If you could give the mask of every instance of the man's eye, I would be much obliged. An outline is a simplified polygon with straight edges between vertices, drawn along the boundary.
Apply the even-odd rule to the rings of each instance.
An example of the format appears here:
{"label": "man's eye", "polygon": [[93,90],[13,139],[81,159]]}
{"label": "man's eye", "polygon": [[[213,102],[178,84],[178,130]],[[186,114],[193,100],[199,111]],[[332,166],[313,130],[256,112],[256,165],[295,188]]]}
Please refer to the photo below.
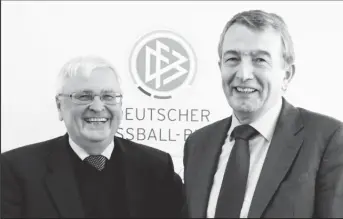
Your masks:
{"label": "man's eye", "polygon": [[266,60],[262,58],[256,58],[254,61],[257,63],[262,63],[266,62]]}
{"label": "man's eye", "polygon": [[112,95],[106,94],[108,95],[104,95],[101,97],[105,100],[112,100],[116,97],[113,95]]}
{"label": "man's eye", "polygon": [[235,57],[230,57],[232,58],[228,58],[227,57],[226,62],[235,62],[239,61],[239,59]]}
{"label": "man's eye", "polygon": [[77,96],[77,99],[82,100],[91,100],[92,99],[92,95],[88,94],[81,94]]}

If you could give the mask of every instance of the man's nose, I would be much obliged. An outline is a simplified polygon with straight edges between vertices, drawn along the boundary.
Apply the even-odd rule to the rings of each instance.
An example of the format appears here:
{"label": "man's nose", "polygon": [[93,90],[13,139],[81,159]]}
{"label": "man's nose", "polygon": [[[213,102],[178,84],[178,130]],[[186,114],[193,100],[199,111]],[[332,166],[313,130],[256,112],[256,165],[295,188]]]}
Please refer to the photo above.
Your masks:
{"label": "man's nose", "polygon": [[100,98],[99,96],[95,96],[93,101],[89,108],[94,111],[99,111],[99,112],[104,110],[105,108],[104,104]]}
{"label": "man's nose", "polygon": [[238,70],[235,76],[243,81],[250,80],[248,79],[253,79],[254,75],[253,74],[253,68],[252,63],[246,60],[244,61],[242,61]]}

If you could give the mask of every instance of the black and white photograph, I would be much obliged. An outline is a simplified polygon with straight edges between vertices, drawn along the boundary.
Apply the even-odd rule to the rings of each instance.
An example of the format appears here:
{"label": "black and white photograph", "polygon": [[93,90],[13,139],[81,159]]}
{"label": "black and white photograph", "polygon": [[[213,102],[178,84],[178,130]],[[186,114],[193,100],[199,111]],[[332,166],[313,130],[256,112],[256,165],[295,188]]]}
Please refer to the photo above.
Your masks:
{"label": "black and white photograph", "polygon": [[1,218],[343,218],[343,110],[341,84],[343,80],[342,54],[343,48],[343,2],[337,1],[84,1],[1,1]]}

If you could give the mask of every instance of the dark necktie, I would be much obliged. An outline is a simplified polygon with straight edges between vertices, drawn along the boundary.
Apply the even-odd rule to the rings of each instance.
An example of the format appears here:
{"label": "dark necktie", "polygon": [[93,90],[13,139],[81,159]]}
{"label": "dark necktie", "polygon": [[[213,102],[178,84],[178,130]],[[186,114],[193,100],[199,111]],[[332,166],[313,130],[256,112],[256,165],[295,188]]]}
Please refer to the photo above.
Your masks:
{"label": "dark necktie", "polygon": [[98,170],[100,171],[104,169],[105,168],[105,164],[107,159],[105,156],[101,155],[91,155],[86,158],[85,159],[86,163],[87,162]]}
{"label": "dark necktie", "polygon": [[257,135],[258,133],[254,128],[249,125],[239,125],[232,131],[231,135],[235,140],[226,168],[224,175],[223,180],[218,198],[216,210],[215,217],[224,218],[240,218],[240,213],[244,199],[247,181],[248,177],[250,160],[249,145],[249,139]]}

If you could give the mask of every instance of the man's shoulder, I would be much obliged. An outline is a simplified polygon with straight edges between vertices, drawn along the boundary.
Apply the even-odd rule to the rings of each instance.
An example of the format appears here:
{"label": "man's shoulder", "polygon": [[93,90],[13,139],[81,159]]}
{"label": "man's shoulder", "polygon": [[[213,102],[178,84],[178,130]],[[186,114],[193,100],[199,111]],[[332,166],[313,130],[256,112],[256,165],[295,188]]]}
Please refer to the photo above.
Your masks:
{"label": "man's shoulder", "polygon": [[120,142],[128,153],[132,156],[134,156],[141,160],[145,160],[153,162],[167,162],[170,156],[169,153],[166,152],[148,145],[142,144],[126,139],[118,137],[116,137]]}
{"label": "man's shoulder", "polygon": [[309,110],[304,108],[298,107],[297,108],[301,115],[305,128],[316,130],[322,130],[328,132],[332,132],[338,129],[343,127],[343,122],[331,116]]}
{"label": "man's shoulder", "polygon": [[222,119],[205,126],[199,129],[194,132],[189,136],[190,138],[205,137],[214,132],[223,131],[221,130],[225,128],[229,128],[228,125],[229,125],[229,121],[231,118],[232,117],[229,117]]}
{"label": "man's shoulder", "polygon": [[9,160],[26,159],[30,159],[30,158],[34,159],[38,159],[40,157],[44,156],[50,152],[52,148],[57,142],[63,138],[63,136],[61,136],[43,141],[21,146],[17,148],[7,151],[1,154],[1,156],[2,156]]}

